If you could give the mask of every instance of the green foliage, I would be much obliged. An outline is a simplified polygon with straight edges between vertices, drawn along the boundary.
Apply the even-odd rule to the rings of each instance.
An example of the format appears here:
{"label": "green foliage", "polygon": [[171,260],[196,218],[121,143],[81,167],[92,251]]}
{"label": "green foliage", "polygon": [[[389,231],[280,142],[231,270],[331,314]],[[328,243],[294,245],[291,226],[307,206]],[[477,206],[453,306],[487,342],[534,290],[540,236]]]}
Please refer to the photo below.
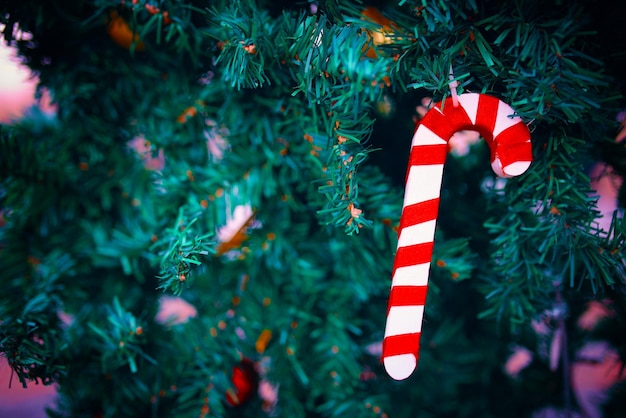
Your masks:
{"label": "green foliage", "polygon": [[[512,344],[528,343],[531,321],[553,307],[558,292],[572,308],[572,349],[590,337],[575,331],[574,319],[588,300],[609,297],[623,305],[625,227],[621,213],[615,213],[609,232],[598,228],[598,211],[587,168],[601,159],[623,171],[623,151],[613,143],[617,98],[592,41],[584,7],[534,1],[418,1],[378,2],[395,24],[390,44],[373,45],[374,23],[361,19],[362,2],[324,1],[311,13],[312,2],[140,0],[79,0],[28,2],[12,0],[0,4],[4,40],[14,45],[58,106],[54,117],[34,110],[18,122],[0,126],[0,247],[0,349],[23,386],[32,380],[59,384],[60,401],[50,416],[165,417],[217,416],[508,417],[512,407],[523,417],[542,406],[564,403],[562,383],[538,359],[520,383],[501,371]],[[497,181],[490,171],[486,144],[473,146],[468,157],[450,156],[447,161],[418,371],[406,382],[393,382],[384,374],[376,349],[382,339],[390,275],[402,204],[403,178],[418,97],[448,97],[451,66],[460,92],[485,92],[511,104],[532,130],[534,161],[529,171],[519,178]],[[257,397],[233,408],[225,399],[233,391],[232,368],[244,357],[258,362],[262,378],[278,387],[278,403],[270,407]],[[181,322],[155,320],[169,293],[179,295],[196,308],[196,315]],[[106,31],[113,11],[126,20],[132,45],[123,48]],[[616,338],[610,341],[624,357],[625,342]],[[16,26],[32,34],[31,41],[15,35]],[[256,341],[267,330],[272,332],[266,346]],[[537,391],[538,382],[550,382],[549,390]],[[607,407],[616,417],[620,407],[610,402]],[[375,47],[375,59],[365,53]]]}

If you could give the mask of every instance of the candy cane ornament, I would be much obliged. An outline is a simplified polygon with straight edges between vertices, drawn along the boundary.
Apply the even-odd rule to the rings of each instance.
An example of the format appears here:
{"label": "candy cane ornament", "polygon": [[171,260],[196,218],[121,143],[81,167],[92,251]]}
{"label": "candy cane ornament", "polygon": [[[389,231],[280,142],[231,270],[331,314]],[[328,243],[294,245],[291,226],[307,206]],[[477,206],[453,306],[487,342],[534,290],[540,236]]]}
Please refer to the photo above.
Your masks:
{"label": "candy cane ornament", "polygon": [[502,177],[512,177],[524,173],[532,162],[532,150],[529,130],[509,105],[494,97],[483,94],[468,93],[457,96],[456,107],[451,97],[447,99],[442,107],[440,102],[427,112],[417,126],[413,137],[406,180],[404,201],[399,230],[397,249],[394,261],[382,356],[386,371],[393,379],[402,380],[410,376],[417,364],[434,237],[444,165],[448,149],[448,141],[455,132],[465,130],[478,131],[491,148],[491,165],[495,173]]}

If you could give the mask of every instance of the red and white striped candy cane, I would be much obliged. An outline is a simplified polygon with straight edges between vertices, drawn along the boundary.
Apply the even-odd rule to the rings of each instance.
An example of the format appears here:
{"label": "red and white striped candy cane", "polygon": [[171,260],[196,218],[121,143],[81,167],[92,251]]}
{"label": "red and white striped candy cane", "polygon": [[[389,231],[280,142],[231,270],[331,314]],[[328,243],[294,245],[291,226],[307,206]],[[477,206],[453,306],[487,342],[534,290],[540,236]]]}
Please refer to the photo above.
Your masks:
{"label": "red and white striped candy cane", "polygon": [[393,379],[400,380],[408,378],[416,367],[433,249],[433,244],[444,165],[448,149],[448,141],[455,132],[463,130],[478,131],[488,144],[491,151],[491,165],[496,174],[503,177],[510,177],[522,174],[531,165],[532,153],[529,130],[520,117],[515,116],[512,108],[499,99],[483,94],[470,93],[457,96],[458,103],[455,107],[452,98],[447,99],[442,107],[440,102],[427,112],[416,128],[413,138],[407,175],[403,209],[400,221],[397,249],[394,262],[382,357],[386,371]]}

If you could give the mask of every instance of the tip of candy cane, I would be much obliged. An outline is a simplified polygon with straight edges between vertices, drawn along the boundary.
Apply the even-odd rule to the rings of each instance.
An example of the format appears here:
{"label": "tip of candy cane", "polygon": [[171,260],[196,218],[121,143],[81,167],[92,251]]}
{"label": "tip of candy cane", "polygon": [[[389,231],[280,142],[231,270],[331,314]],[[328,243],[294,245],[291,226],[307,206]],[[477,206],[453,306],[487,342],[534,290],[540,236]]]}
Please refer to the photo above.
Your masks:
{"label": "tip of candy cane", "polygon": [[492,169],[498,176],[503,177],[512,177],[517,176],[522,174],[530,167],[531,163],[530,161],[523,161],[515,162],[503,167],[501,162],[497,157],[492,163]]}
{"label": "tip of candy cane", "polygon": [[403,380],[409,377],[415,369],[417,364],[417,357],[413,354],[403,354],[401,355],[397,355],[384,358],[383,362],[386,370],[390,377],[396,380]]}

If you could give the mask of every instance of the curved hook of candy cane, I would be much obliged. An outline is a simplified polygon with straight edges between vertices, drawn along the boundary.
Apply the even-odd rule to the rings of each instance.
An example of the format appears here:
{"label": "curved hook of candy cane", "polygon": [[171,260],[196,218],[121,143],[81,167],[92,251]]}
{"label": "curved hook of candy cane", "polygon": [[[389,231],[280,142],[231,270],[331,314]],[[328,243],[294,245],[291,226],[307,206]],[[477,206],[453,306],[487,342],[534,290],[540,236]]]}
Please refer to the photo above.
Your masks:
{"label": "curved hook of candy cane", "polygon": [[454,133],[463,130],[477,130],[488,144],[491,151],[491,165],[496,174],[503,177],[518,176],[528,169],[532,160],[532,150],[529,130],[520,117],[515,116],[512,108],[498,99],[488,95],[471,93],[458,95],[459,106],[454,106],[450,97],[443,104],[439,103],[426,114],[417,126],[414,134],[407,173],[403,209],[400,221],[397,249],[394,262],[382,356],[386,371],[395,380],[403,380],[411,375],[417,363],[434,237],[444,165],[448,149],[448,141]]}

